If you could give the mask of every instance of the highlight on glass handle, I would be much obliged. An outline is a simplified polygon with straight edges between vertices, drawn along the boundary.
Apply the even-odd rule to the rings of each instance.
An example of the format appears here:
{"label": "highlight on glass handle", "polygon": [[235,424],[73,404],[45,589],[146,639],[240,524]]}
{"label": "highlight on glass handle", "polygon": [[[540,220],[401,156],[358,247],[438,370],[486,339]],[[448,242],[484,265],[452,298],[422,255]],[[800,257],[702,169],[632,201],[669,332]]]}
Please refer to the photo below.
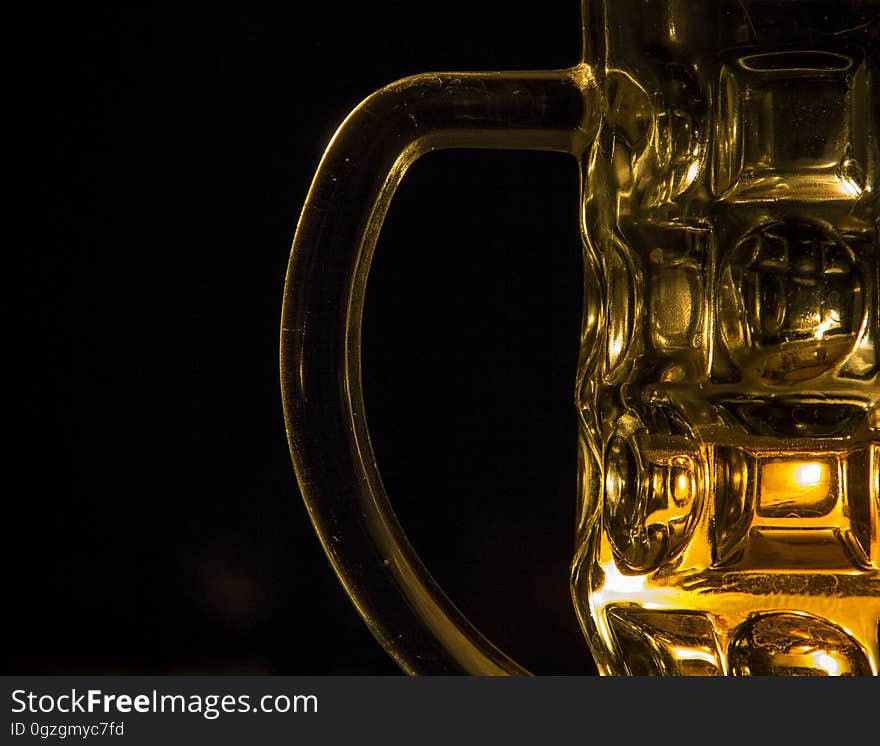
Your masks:
{"label": "highlight on glass handle", "polygon": [[367,97],[344,121],[329,144],[315,176],[295,234],[285,283],[281,338],[281,384],[287,434],[297,479],[312,521],[336,573],[373,634],[404,671],[410,674],[457,674],[500,675],[529,673],[481,635],[438,587],[407,540],[384,491],[368,433],[361,382],[361,331],[364,296],[372,254],[393,193],[410,165],[423,153],[446,148],[476,148],[549,150],[581,156],[592,141],[598,122],[598,106],[590,103],[599,92],[593,69],[584,64],[558,71],[424,74],[400,80]]}

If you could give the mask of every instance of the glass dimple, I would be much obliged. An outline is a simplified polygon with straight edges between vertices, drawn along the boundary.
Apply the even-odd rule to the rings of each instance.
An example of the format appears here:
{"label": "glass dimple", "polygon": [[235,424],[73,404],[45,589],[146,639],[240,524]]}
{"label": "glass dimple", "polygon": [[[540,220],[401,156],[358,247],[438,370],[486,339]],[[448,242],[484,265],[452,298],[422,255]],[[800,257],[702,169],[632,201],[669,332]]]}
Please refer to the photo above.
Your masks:
{"label": "glass dimple", "polygon": [[864,653],[846,632],[827,622],[811,615],[788,613],[774,613],[755,616],[740,628],[731,644],[730,653],[731,673],[738,675],[850,676],[871,674],[871,667]]}
{"label": "glass dimple", "polygon": [[723,341],[732,358],[745,376],[757,378],[768,384],[784,384],[818,377],[842,361],[852,351],[862,324],[862,283],[853,253],[846,244],[821,225],[803,220],[773,221],[752,229],[735,246],[722,265],[717,299],[719,323]]}

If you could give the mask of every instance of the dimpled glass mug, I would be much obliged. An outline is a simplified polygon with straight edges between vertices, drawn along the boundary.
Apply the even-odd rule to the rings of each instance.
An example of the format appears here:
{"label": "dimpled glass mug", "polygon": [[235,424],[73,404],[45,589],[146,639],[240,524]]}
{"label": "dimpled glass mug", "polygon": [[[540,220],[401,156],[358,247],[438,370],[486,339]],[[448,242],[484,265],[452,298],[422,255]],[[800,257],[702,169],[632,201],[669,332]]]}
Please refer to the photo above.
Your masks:
{"label": "dimpled glass mug", "polygon": [[880,664],[880,393],[878,373],[878,191],[880,187],[880,4],[875,0],[616,0],[606,3],[583,0],[583,62],[570,69],[534,72],[424,74],[401,80],[368,97],[339,128],[320,165],[295,234],[285,291],[281,343],[282,393],[295,471],[312,520],[335,570],[372,632],[408,673],[527,673],[477,632],[438,588],[407,541],[384,494],[365,424],[360,364],[361,318],[370,259],[388,204],[407,167],[422,153],[452,147],[539,149],[571,153],[580,163],[585,302],[575,399],[580,418],[579,510],[570,587],[575,609],[601,674],[718,675],[878,675]]}

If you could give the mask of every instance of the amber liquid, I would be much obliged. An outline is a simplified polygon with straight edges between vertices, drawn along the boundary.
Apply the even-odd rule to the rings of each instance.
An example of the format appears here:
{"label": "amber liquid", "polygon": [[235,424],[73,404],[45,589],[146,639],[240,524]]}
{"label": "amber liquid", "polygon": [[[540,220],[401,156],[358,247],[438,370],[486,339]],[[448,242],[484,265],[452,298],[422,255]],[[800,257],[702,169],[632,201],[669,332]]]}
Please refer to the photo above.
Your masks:
{"label": "amber liquid", "polygon": [[643,72],[663,57],[660,42],[643,61],[609,72],[606,122],[584,168],[586,295],[602,299],[587,308],[578,395],[581,418],[581,513],[571,589],[591,650],[603,673],[643,675],[878,675],[880,671],[880,413],[877,200],[877,128],[870,82],[877,77],[876,63],[858,53],[811,49],[787,56],[753,47],[702,69],[677,62],[671,83],[669,62],[654,78]]}

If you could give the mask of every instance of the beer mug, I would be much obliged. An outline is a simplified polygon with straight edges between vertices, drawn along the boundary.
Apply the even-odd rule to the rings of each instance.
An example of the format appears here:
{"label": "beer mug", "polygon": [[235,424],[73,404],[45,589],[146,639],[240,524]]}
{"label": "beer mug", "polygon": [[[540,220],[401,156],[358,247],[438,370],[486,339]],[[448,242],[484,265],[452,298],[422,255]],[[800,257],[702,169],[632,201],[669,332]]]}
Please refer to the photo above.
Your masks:
{"label": "beer mug", "polygon": [[408,543],[383,489],[365,419],[360,362],[361,319],[371,256],[392,195],[409,165],[423,153],[450,147],[537,149],[569,152],[580,164],[584,307],[575,392],[580,438],[576,538],[570,579],[574,608],[600,673],[610,675],[876,675],[880,670],[880,444],[878,191],[880,183],[880,5],[876,0],[614,0],[583,0],[583,60],[572,68],[552,71],[423,74],[397,81],[367,98],[341,125],[321,161],[295,234],[284,295],[281,346],[282,394],[294,467],[307,508],[332,565],[362,617],[406,673],[518,674],[527,672],[480,634],[444,595]]}

